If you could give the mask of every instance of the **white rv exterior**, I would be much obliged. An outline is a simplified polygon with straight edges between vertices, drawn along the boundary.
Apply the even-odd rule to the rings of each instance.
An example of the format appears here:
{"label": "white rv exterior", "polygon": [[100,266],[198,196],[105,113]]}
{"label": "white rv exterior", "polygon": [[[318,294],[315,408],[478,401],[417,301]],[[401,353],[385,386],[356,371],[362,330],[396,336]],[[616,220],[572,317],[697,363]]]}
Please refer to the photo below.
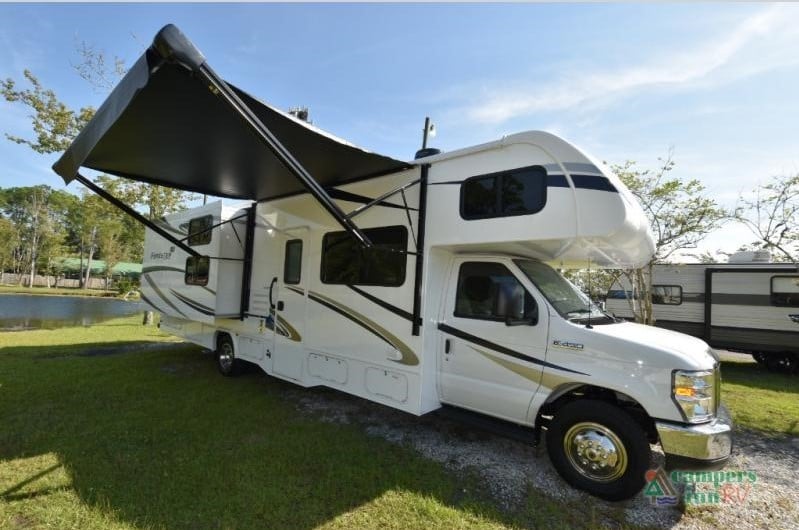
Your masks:
{"label": "white rv exterior", "polygon": [[[416,160],[410,169],[337,187],[337,203],[346,212],[403,187],[358,214],[358,225],[379,250],[362,250],[307,193],[256,203],[249,240],[246,208],[224,208],[219,202],[164,218],[162,226],[184,235],[195,250],[210,259],[201,263],[148,229],[141,289],[145,301],[162,314],[161,329],[216,351],[221,372],[230,375],[239,359],[254,363],[270,375],[304,386],[327,386],[421,416],[448,404],[537,429],[546,428],[550,454],[556,467],[571,484],[611,500],[629,497],[640,489],[649,460],[649,442],[661,444],[671,461],[695,466],[724,464],[731,451],[730,423],[719,403],[718,362],[705,342],[685,335],[613,320],[594,307],[544,262],[619,266],[647,262],[654,249],[647,221],[637,202],[614,174],[573,146],[551,134],[529,131],[487,144]],[[418,334],[414,334],[415,254],[423,249]],[[426,171],[426,219],[420,228],[420,186],[412,185]],[[245,265],[248,240],[253,246],[249,279]],[[209,239],[192,227],[192,219],[197,227],[211,227]],[[415,247],[422,227],[425,247]]]}
{"label": "white rv exterior", "polygon": [[[746,256],[733,256],[727,264],[659,264],[653,268],[653,309],[656,326],[701,338],[714,347],[751,353],[756,360],[774,370],[795,371],[799,363],[799,270],[796,264],[763,262],[759,254],[750,253]],[[612,287],[608,294],[606,305],[608,310],[623,318],[634,318],[627,297],[632,295],[628,283],[621,281]]]}

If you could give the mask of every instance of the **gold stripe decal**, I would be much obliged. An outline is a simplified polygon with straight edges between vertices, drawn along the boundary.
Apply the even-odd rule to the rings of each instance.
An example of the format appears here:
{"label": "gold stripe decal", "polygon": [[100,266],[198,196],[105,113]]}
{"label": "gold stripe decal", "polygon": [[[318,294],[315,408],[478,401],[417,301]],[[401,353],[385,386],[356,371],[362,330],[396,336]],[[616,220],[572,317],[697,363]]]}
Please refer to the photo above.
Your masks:
{"label": "gold stripe decal", "polygon": [[410,366],[415,366],[419,364],[419,359],[415,353],[403,342],[397,337],[381,326],[372,320],[354,310],[318,293],[309,290],[309,297],[316,302],[326,306],[358,324],[377,336],[401,353],[401,359],[391,361]]}
{"label": "gold stripe decal", "polygon": [[540,382],[543,370],[527,366],[522,366],[499,357],[469,345],[469,347],[479,354],[501,366],[516,373],[522,377],[531,381],[537,384]]}
{"label": "gold stripe decal", "polygon": [[470,348],[481,355],[505,368],[514,372],[522,377],[542,386],[548,389],[553,389],[559,385],[575,379],[560,376],[549,372],[543,373],[543,369],[538,369],[517,364],[501,358],[469,345]]}

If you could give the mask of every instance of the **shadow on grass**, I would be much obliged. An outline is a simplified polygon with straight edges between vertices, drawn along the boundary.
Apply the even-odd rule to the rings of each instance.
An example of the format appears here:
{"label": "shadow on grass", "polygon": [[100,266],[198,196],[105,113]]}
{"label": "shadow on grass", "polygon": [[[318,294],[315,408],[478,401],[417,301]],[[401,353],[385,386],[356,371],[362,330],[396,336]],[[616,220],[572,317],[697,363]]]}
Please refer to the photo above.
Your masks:
{"label": "shadow on grass", "polygon": [[[71,488],[83,503],[108,513],[123,523],[160,528],[313,528],[343,515],[340,527],[420,527],[430,520],[443,527],[462,526],[467,523],[512,524],[510,518],[469,493],[439,466],[401,447],[367,436],[356,427],[324,423],[302,416],[282,395],[288,386],[253,370],[236,379],[220,378],[208,356],[196,347],[185,347],[179,355],[171,344],[159,344],[160,349],[133,355],[85,357],[74,356],[62,363],[34,362],[33,348],[14,348],[15,355],[0,356],[0,381],[4,396],[0,403],[0,458],[11,462],[37,455],[54,454],[57,464],[41,464],[42,469],[22,469],[0,481],[1,499],[9,503],[60,492],[63,486],[47,487],[40,479],[63,465]],[[74,526],[69,510],[48,497],[57,526]],[[481,491],[470,484],[467,491]],[[561,526],[555,518],[549,526]]]}
{"label": "shadow on grass", "polygon": [[730,361],[722,361],[721,366],[722,379],[723,383],[730,383],[760,389],[784,392],[791,392],[799,394],[799,374],[788,374],[769,371],[766,367],[756,363],[745,363]]}

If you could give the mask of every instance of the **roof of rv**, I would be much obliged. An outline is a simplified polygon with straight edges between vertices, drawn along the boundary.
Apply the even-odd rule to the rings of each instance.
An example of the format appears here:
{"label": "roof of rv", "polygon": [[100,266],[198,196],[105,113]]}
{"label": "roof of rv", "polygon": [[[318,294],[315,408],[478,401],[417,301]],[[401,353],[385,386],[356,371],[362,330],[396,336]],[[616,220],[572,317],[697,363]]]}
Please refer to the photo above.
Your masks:
{"label": "roof of rv", "polygon": [[[76,179],[80,166],[141,181],[217,196],[255,200],[263,200],[305,191],[304,187],[271,150],[262,143],[240,116],[230,111],[216,94],[179,61],[165,61],[154,44],[134,65],[53,167],[66,183]],[[407,163],[366,151],[267,105],[234,86],[228,85],[276,138],[322,187],[328,187],[397,171],[410,167]]]}

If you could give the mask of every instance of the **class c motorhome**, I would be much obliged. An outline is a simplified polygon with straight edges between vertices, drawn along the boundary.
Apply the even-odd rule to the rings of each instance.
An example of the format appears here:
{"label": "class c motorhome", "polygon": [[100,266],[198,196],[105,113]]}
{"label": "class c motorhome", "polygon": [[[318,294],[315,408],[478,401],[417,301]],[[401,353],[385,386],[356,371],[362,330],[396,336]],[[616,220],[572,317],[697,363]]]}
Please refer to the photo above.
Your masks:
{"label": "class c motorhome", "polygon": [[[617,266],[646,263],[654,249],[643,210],[618,178],[597,161],[564,140],[545,132],[525,132],[446,154],[426,149],[409,163],[366,152],[256,100],[218,77],[202,55],[174,26],[166,27],[54,167],[67,182],[77,180],[147,224],[142,285],[143,300],[162,314],[162,329],[214,350],[220,372],[231,376],[243,360],[255,364],[268,374],[303,386],[327,386],[417,415],[452,406],[546,433],[547,448],[554,466],[570,484],[612,501],[638,493],[650,462],[650,444],[660,443],[672,468],[723,466],[731,451],[731,425],[719,399],[719,362],[705,342],[677,333],[621,322],[601,311],[547,263]],[[79,174],[80,167],[246,202],[226,206],[220,201],[151,222]]]}

